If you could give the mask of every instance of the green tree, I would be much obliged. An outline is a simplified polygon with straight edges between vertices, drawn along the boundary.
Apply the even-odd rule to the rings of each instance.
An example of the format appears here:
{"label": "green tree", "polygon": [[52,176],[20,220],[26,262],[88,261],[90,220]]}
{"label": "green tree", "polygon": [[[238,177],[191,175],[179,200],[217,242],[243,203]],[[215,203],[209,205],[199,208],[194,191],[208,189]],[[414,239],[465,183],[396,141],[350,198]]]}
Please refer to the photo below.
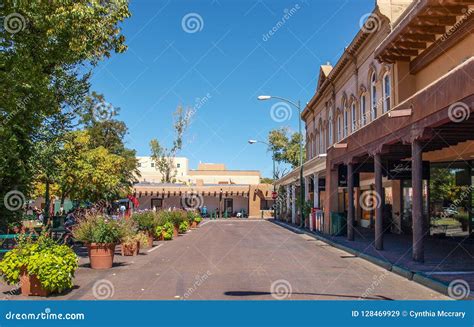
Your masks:
{"label": "green tree", "polygon": [[[35,166],[31,160],[34,153],[34,137],[38,129],[46,118],[74,104],[87,92],[89,75],[88,71],[102,59],[110,56],[113,51],[119,53],[125,51],[124,38],[117,24],[130,16],[127,0],[106,1],[72,0],[62,1],[5,1],[0,8],[0,16],[5,17],[4,28],[0,28],[0,140],[0,198],[13,189],[18,189],[28,196]],[[0,216],[7,218],[13,214],[5,209],[0,200]]]}
{"label": "green tree", "polygon": [[[289,164],[294,169],[300,165],[300,142],[302,142],[302,135],[296,132],[292,133],[287,127],[275,129],[270,131],[268,135],[268,142],[270,146],[269,152],[270,151],[275,154],[275,159],[278,163],[282,163]],[[305,160],[305,151],[303,151],[303,163]]]}
{"label": "green tree", "polygon": [[173,141],[172,146],[168,148],[161,145],[157,139],[153,139],[150,141],[151,155],[152,160],[155,162],[155,167],[161,174],[163,183],[171,183],[175,182],[176,173],[175,160],[178,151],[182,149],[183,135],[188,126],[191,115],[189,109],[185,110],[179,105],[174,114],[175,119],[174,123],[175,137]]}

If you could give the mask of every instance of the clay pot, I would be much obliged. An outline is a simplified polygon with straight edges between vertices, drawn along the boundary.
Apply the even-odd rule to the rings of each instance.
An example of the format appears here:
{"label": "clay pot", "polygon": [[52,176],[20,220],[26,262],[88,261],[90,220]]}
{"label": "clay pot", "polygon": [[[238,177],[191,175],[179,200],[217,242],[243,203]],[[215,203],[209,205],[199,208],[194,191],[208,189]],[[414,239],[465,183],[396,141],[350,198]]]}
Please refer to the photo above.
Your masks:
{"label": "clay pot", "polygon": [[174,224],[173,237],[178,237],[179,231],[179,226],[175,225]]}
{"label": "clay pot", "polygon": [[121,246],[121,250],[122,256],[134,256],[138,255],[139,251],[139,242],[136,242],[136,244],[122,244]]}
{"label": "clay pot", "polygon": [[49,295],[49,291],[45,290],[36,275],[31,275],[25,270],[27,269],[21,269],[20,276],[20,278],[21,292],[23,296],[40,296],[45,297]]}
{"label": "clay pot", "polygon": [[88,245],[88,250],[91,268],[94,269],[107,269],[112,268],[115,249],[115,244],[104,244],[92,243]]}
{"label": "clay pot", "polygon": [[144,248],[151,248],[153,247],[154,235],[152,232],[148,232],[147,235],[148,242],[146,243],[148,243],[146,247]]}
{"label": "clay pot", "polygon": [[193,221],[191,225],[191,228],[197,228],[198,224],[196,221]]}

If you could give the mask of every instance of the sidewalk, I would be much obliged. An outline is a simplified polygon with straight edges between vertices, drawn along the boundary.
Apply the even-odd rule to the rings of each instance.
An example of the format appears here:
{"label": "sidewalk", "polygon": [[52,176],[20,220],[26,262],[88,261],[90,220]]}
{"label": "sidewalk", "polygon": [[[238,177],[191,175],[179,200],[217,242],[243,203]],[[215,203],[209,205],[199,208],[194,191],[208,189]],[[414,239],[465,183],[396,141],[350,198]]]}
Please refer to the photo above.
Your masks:
{"label": "sidewalk", "polygon": [[304,232],[341,249],[372,262],[402,276],[420,283],[442,293],[447,294],[447,290],[450,283],[455,280],[462,280],[468,282],[472,298],[474,287],[474,243],[472,239],[460,238],[439,239],[430,237],[425,240],[425,263],[417,263],[411,259],[411,246],[412,242],[411,235],[404,235],[388,234],[384,235],[384,251],[377,251],[374,246],[374,234],[372,230],[360,228],[355,228],[355,240],[351,242],[347,240],[345,236],[330,236],[299,228],[280,221],[273,222],[299,232]]}

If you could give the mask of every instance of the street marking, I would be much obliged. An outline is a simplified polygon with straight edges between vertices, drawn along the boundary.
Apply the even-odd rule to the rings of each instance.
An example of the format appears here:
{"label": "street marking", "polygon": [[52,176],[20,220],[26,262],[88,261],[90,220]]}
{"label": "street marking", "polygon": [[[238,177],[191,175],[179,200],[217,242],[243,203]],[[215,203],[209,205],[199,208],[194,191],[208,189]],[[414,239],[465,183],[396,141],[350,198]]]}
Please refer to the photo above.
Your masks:
{"label": "street marking", "polygon": [[148,250],[147,253],[150,253],[154,251],[164,245],[164,243],[163,243],[161,244],[160,244],[157,246]]}

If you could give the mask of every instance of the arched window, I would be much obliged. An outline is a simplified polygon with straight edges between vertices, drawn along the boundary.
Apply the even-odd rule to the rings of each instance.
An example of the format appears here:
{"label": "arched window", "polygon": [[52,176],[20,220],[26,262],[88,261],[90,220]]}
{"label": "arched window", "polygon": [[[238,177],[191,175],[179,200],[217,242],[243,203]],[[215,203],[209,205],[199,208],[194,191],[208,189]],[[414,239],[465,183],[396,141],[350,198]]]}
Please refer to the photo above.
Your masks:
{"label": "arched window", "polygon": [[356,112],[356,108],[355,99],[352,103],[351,108],[351,120],[352,122],[351,127],[351,131],[352,133],[356,131],[357,127]]}
{"label": "arched window", "polygon": [[337,141],[340,141],[342,138],[342,118],[340,114],[337,119]]}
{"label": "arched window", "polygon": [[391,109],[391,86],[390,75],[388,72],[384,75],[383,82],[383,109],[385,113]]}
{"label": "arched window", "polygon": [[332,116],[329,117],[328,126],[328,132],[329,142],[328,146],[332,145],[333,143],[333,121]]}
{"label": "arched window", "polygon": [[373,72],[371,78],[371,84],[370,88],[371,98],[371,119],[373,120],[377,118],[377,99],[376,80],[376,74],[377,73]]}
{"label": "arched window", "polygon": [[360,100],[360,120],[361,126],[365,126],[367,117],[366,116],[366,97],[365,95],[361,95]]}
{"label": "arched window", "polygon": [[343,105],[343,137],[345,138],[348,134],[348,123],[349,125],[347,102],[348,101],[344,100]]}
{"label": "arched window", "polygon": [[324,149],[324,145],[323,147],[324,141],[324,131],[321,127],[320,137],[319,148],[319,154],[321,154],[325,152]]}

